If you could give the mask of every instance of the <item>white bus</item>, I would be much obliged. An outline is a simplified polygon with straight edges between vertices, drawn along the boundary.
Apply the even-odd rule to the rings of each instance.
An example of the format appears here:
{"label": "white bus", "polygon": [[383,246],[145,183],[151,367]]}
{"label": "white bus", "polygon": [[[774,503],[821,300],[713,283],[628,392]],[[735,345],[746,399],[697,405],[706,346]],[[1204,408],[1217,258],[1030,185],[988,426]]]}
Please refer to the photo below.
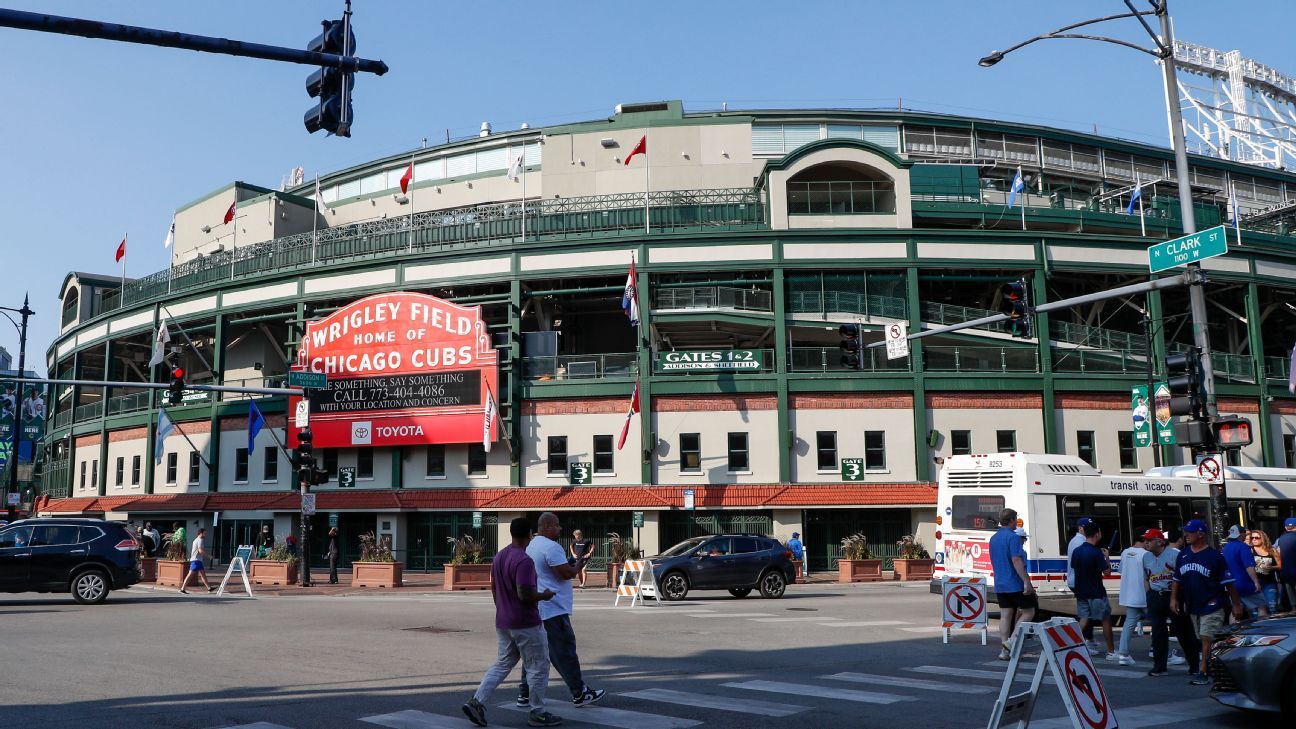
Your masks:
{"label": "white bus", "polygon": [[[1012,453],[948,456],[938,481],[935,581],[945,576],[982,576],[994,588],[988,542],[997,527],[998,513],[1005,508],[1014,508],[1030,537],[1027,543],[1028,569],[1043,599],[1070,595],[1066,583],[1066,546],[1075,532],[1077,519],[1086,515],[1102,526],[1102,547],[1107,548],[1116,569],[1120,552],[1131,544],[1131,537],[1155,526],[1176,539],[1185,520],[1209,515],[1209,486],[1198,481],[1195,465],[1158,468],[1139,475],[1104,475],[1076,456]],[[1225,481],[1231,522],[1266,531],[1273,539],[1282,532],[1283,520],[1296,515],[1296,469],[1226,467]],[[1113,572],[1108,591],[1117,593],[1119,576]]]}

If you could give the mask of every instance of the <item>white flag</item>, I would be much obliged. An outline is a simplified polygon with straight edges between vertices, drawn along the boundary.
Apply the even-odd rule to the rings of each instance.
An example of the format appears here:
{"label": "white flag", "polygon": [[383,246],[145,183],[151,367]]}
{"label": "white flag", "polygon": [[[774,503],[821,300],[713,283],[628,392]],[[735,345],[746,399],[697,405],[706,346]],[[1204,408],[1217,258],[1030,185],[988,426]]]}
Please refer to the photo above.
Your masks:
{"label": "white flag", "polygon": [[486,394],[486,400],[484,412],[483,433],[483,447],[485,452],[489,453],[494,439],[495,423],[497,415],[497,407],[492,393],[488,385],[487,387]]}
{"label": "white flag", "polygon": [[153,347],[152,356],[149,361],[149,366],[153,367],[163,363],[165,359],[167,346],[170,340],[170,336],[165,321],[162,321],[155,336]]}
{"label": "white flag", "polygon": [[328,210],[329,208],[323,197],[322,192],[318,178],[317,178],[315,186],[314,198],[317,210]]}
{"label": "white flag", "polygon": [[509,180],[517,181],[522,174],[524,166],[525,149],[518,150],[518,156],[512,160],[507,175]]}
{"label": "white flag", "polygon": [[164,248],[169,248],[174,244],[175,230],[175,216],[173,212],[173,216],[164,244]]}

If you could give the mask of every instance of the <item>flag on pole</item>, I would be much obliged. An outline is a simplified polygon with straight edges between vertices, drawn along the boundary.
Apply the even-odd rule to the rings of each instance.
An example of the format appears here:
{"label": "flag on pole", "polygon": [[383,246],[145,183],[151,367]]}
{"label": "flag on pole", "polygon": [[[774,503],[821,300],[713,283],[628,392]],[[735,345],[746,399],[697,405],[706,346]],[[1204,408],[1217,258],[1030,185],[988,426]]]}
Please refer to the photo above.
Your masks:
{"label": "flag on pole", "polygon": [[1234,228],[1238,244],[1241,245],[1240,224],[1240,210],[1238,204],[1234,185],[1230,183],[1230,190],[1229,203],[1231,214],[1231,221]]}
{"label": "flag on pole", "polygon": [[624,165],[628,165],[633,157],[639,154],[647,154],[646,134],[644,135],[628,155],[625,159]]}
{"label": "flag on pole", "polygon": [[640,318],[637,300],[637,289],[635,268],[635,264],[633,258],[626,282],[623,294],[622,307],[625,314],[628,318],[632,327],[637,327]]}
{"label": "flag on pole", "polygon": [[254,453],[255,447],[255,441],[257,436],[266,423],[265,419],[254,401],[249,403],[248,426],[248,440],[247,449],[249,457]]}
{"label": "flag on pole", "polygon": [[153,367],[163,363],[165,359],[167,346],[170,340],[169,332],[165,321],[161,322],[155,335],[155,339],[153,345],[152,355],[149,361],[149,367]]}
{"label": "flag on pole", "polygon": [[513,159],[508,170],[507,176],[509,180],[516,181],[520,178],[525,166],[524,162],[525,152],[524,148],[519,150],[517,157]]}
{"label": "flag on pole", "polygon": [[1130,200],[1127,206],[1126,215],[1132,215],[1135,207],[1139,202],[1142,196],[1141,191],[1142,186],[1136,171],[1135,183]]}
{"label": "flag on pole", "polygon": [[627,412],[623,426],[618,439],[617,449],[621,450],[626,441],[631,423],[635,415],[639,413],[639,382],[636,380],[628,412]]}
{"label": "flag on pole", "polygon": [[160,410],[156,428],[154,454],[155,464],[161,464],[164,450],[164,442],[166,438],[174,429],[174,425],[168,416],[165,410]]}
{"label": "flag on pole", "polygon": [[314,200],[317,210],[328,210],[329,208],[323,197],[321,187],[318,178],[315,183]]}
{"label": "flag on pole", "polygon": [[408,188],[414,177],[414,164],[412,160],[407,169],[400,179],[400,185],[402,194],[406,194],[408,192]]}
{"label": "flag on pole", "polygon": [[1291,357],[1289,364],[1289,374],[1288,381],[1289,393],[1293,393],[1296,394],[1296,346],[1293,346]]}
{"label": "flag on pole", "polygon": [[1019,166],[1010,187],[1010,192],[1008,206],[1011,207],[1015,206],[1017,194],[1025,190],[1025,184],[1023,178],[1022,168]]}
{"label": "flag on pole", "polygon": [[484,412],[483,429],[483,448],[485,452],[489,453],[494,439],[495,423],[497,416],[498,409],[494,398],[489,386],[487,384],[486,393],[486,400]]}
{"label": "flag on pole", "polygon": [[164,248],[169,248],[173,245],[175,236],[175,215],[173,212],[173,217],[169,227],[167,235],[164,242]]}
{"label": "flag on pole", "polygon": [[124,235],[123,239],[120,243],[116,250],[115,258],[115,262],[121,262],[126,254],[127,237]]}
{"label": "flag on pole", "polygon": [[234,220],[235,216],[235,210],[237,201],[231,203],[223,218],[223,224],[229,224]]}

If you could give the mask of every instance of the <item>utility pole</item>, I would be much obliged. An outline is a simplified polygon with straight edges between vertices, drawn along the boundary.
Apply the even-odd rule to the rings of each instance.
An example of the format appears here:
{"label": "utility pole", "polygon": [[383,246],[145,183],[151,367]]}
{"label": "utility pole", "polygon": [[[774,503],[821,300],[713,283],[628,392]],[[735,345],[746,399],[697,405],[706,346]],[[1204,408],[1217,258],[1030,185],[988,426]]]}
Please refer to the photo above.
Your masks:
{"label": "utility pole", "polygon": [[[20,448],[22,437],[22,420],[21,416],[23,388],[20,384],[15,395],[16,401],[13,416],[14,420],[12,440],[12,448],[8,465],[8,482],[6,488],[6,508],[8,520],[13,521],[16,515],[15,505],[9,500],[13,494],[18,494],[18,468],[20,460]],[[36,313],[29,308],[29,295],[25,294],[22,309],[4,309],[18,313],[21,317],[19,349],[18,376],[21,380],[25,371],[25,355],[29,317]]]}

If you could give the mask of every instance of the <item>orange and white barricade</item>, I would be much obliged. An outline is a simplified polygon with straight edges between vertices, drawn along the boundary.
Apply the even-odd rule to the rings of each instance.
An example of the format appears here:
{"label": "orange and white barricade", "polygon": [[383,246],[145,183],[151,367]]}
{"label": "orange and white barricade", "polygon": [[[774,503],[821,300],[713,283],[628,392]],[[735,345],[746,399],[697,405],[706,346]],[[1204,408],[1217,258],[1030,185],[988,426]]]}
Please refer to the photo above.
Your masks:
{"label": "orange and white barricade", "polygon": [[[1052,674],[1068,714],[1069,726],[1075,729],[1115,729],[1119,726],[1113,706],[1092,663],[1075,619],[1060,617],[1041,623],[1025,622],[1018,625],[1012,641],[1007,669],[988,724],[988,729],[1028,729],[1038,696],[1047,672]],[[1040,652],[1033,666],[1024,649],[1029,636],[1037,639]],[[1012,693],[1020,669],[1031,682],[1029,688],[1016,694]]]}
{"label": "orange and white barricade", "polygon": [[949,643],[952,630],[977,630],[981,632],[981,643],[986,646],[988,639],[988,615],[985,578],[977,577],[956,577],[946,576],[942,582],[943,611],[942,615],[943,643]]}
{"label": "orange and white barricade", "polygon": [[616,596],[614,600],[614,606],[619,606],[621,598],[628,598],[631,607],[651,596],[660,605],[660,600],[651,563],[647,560],[626,560],[622,565],[616,590]]}

